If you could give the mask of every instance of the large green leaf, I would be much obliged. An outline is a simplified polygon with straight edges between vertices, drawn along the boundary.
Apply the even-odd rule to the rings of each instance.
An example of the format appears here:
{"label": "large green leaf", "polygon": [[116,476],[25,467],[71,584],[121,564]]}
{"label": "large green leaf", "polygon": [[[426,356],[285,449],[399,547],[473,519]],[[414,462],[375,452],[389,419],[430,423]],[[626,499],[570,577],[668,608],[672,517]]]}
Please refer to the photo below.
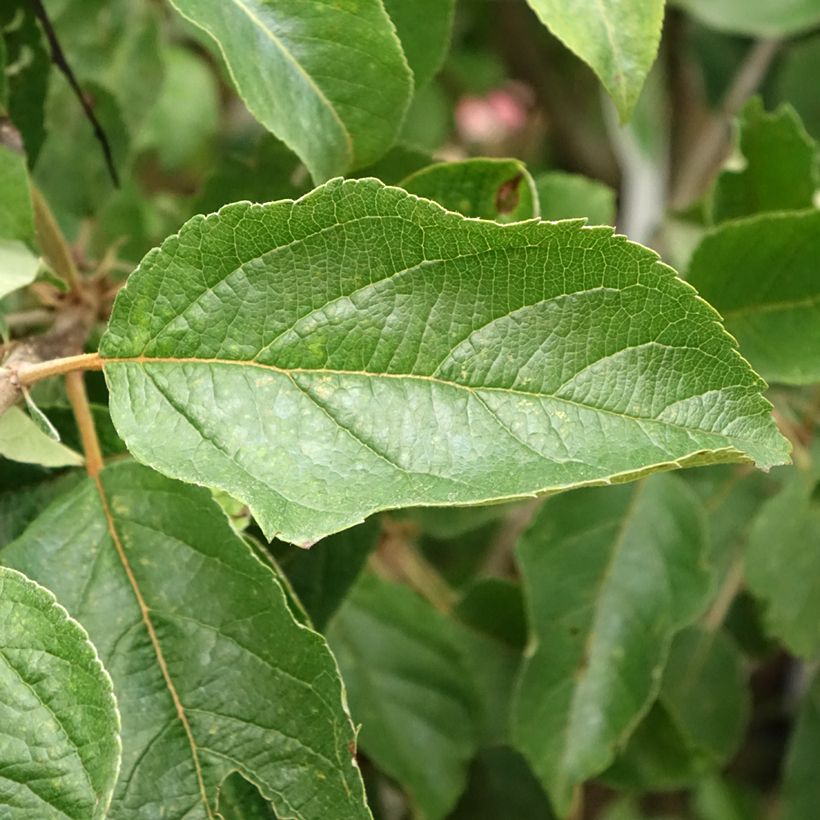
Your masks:
{"label": "large green leaf", "polygon": [[462,161],[437,163],[412,174],[399,183],[400,187],[418,196],[433,200],[449,210],[455,211],[466,216],[505,222],[526,220],[539,215],[538,196],[533,180],[522,161],[511,159],[475,158]]}
{"label": "large green leaf", "polygon": [[413,79],[390,20],[380,0],[355,0],[341,4],[330,4],[321,0],[228,0],[214,4],[211,0],[173,0],[173,5],[186,17],[209,33],[219,44],[239,93],[258,120],[298,154],[318,182],[376,161],[394,143],[411,98]]}
{"label": "large green leaf", "polygon": [[798,720],[789,747],[785,765],[781,820],[807,820],[815,815],[820,797],[820,779],[817,775],[817,765],[820,758],[820,678],[816,678],[804,696]]}
{"label": "large green leaf", "polygon": [[327,637],[339,663],[347,689],[353,718],[361,725],[360,746],[379,767],[407,788],[422,818],[437,820],[448,813],[466,784],[469,762],[476,748],[475,693],[462,661],[457,626],[410,590],[364,575],[333,621]]}
{"label": "large green leaf", "polygon": [[818,180],[816,170],[816,144],[807,133],[794,109],[786,104],[771,114],[766,112],[759,98],[754,98],[746,107],[740,120],[740,147],[747,163],[742,171],[726,170],[719,176],[712,197],[712,217],[715,223],[768,211],[806,209],[811,207]]}
{"label": "large green leaf", "polygon": [[698,615],[709,593],[710,579],[704,559],[707,547],[700,505],[679,477],[657,476],[630,487],[582,490],[549,500],[522,538],[518,551],[528,605],[532,635],[513,709],[513,737],[546,788],[559,815],[568,813],[575,787],[611,764],[617,748],[625,742],[656,696],[673,635]]}
{"label": "large green leaf", "polygon": [[408,62],[413,72],[416,88],[420,87],[429,82],[441,67],[447,55],[449,47],[455,7],[455,0],[384,0],[384,5],[394,24]]}
{"label": "large green leaf", "polygon": [[616,213],[616,196],[613,190],[601,182],[576,174],[554,171],[541,174],[535,180],[542,218],[552,220],[572,218],[587,218],[590,224],[599,224],[614,225]]}
{"label": "large green leaf", "polygon": [[57,604],[52,594],[15,570],[0,568],[0,783],[0,815],[11,818],[55,818],[81,820],[106,817],[120,764],[119,718],[110,680],[84,630]]}
{"label": "large green leaf", "polygon": [[657,468],[751,459],[766,468],[787,459],[788,445],[776,431],[759,379],[741,358],[712,310],[649,251],[604,228],[583,228],[578,222],[500,224],[470,220],[371,179],[330,182],[298,201],[256,206],[241,202],[207,218],[196,217],[143,261],[119,295],[101,346],[115,426],[135,457],[176,478],[222,488],[251,507],[267,536],[307,545],[380,509],[419,505],[456,505],[515,498],[579,485],[629,480]]}
{"label": "large green leaf", "polygon": [[765,619],[768,630],[797,654],[812,658],[820,649],[820,537],[820,496],[817,491],[816,477],[796,472],[779,494],[762,506],[751,531],[746,563],[746,579],[753,594],[765,604]]}
{"label": "large green leaf", "polygon": [[674,4],[682,8],[707,25],[720,30],[738,34],[770,37],[791,35],[816,26],[820,21],[820,7],[816,0],[739,0],[672,0]]}
{"label": "large green leaf", "polygon": [[125,463],[104,470],[97,485],[90,479],[53,503],[0,558],[53,589],[59,601],[86,627],[112,676],[122,716],[123,764],[110,818],[164,817],[209,818],[215,816],[220,783],[235,770],[254,783],[282,816],[318,820],[368,817],[361,782],[351,752],[356,734],[343,705],[343,693],[335,664],[322,637],[294,622],[272,570],[261,563],[234,531],[207,491],[168,480],[139,465]]}
{"label": "large green leaf", "polygon": [[820,278],[816,275],[820,262],[820,211],[765,214],[723,224],[704,238],[691,260],[688,279],[722,315],[728,329],[738,340],[741,351],[767,380],[791,384],[806,384],[820,381]]}
{"label": "large green leaf", "polygon": [[635,106],[645,79],[655,59],[660,41],[664,9],[664,0],[527,0],[535,12],[551,32],[593,69],[614,101],[622,119],[627,119]]}

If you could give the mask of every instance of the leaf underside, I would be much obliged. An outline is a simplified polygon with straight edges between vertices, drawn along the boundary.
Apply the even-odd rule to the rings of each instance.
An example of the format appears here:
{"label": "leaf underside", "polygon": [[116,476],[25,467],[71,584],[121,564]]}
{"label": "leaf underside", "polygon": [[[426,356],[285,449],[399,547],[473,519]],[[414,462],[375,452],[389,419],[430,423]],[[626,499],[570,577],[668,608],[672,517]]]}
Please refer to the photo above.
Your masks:
{"label": "leaf underside", "polygon": [[657,469],[751,459],[765,469],[788,459],[788,445],[776,431],[760,378],[746,365],[712,309],[652,253],[605,228],[586,228],[580,222],[499,224],[468,219],[372,179],[329,182],[297,202],[230,205],[214,215],[194,218],[143,261],[118,297],[100,349],[111,394],[112,420],[134,456],[158,470],[187,481],[221,488],[249,505],[267,536],[306,545],[382,509],[407,506],[471,504],[509,499],[589,484],[626,481]]}

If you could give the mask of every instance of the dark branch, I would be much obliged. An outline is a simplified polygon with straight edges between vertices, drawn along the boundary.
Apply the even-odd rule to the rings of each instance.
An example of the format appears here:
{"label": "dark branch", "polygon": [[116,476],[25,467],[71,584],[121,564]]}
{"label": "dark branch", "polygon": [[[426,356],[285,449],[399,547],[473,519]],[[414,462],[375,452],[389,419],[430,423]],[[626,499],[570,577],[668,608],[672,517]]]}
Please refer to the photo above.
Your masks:
{"label": "dark branch", "polygon": [[52,60],[55,66],[62,72],[79,101],[85,114],[91,125],[95,136],[102,149],[109,174],[115,187],[120,188],[119,177],[114,163],[112,149],[106,134],[95,113],[88,99],[82,90],[60,44],[50,19],[41,0],[30,0],[35,15],[40,22],[42,26],[50,47]]}

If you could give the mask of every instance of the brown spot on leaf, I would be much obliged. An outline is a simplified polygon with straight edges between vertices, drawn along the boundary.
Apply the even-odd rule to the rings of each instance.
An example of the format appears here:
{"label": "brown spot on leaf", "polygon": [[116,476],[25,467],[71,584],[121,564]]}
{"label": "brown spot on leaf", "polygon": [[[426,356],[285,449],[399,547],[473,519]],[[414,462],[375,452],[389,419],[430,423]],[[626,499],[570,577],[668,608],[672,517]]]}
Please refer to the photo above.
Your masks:
{"label": "brown spot on leaf", "polygon": [[512,178],[503,182],[499,187],[496,194],[495,203],[496,209],[499,214],[508,214],[514,211],[518,205],[520,200],[519,189],[520,184],[523,179],[523,174],[520,173]]}

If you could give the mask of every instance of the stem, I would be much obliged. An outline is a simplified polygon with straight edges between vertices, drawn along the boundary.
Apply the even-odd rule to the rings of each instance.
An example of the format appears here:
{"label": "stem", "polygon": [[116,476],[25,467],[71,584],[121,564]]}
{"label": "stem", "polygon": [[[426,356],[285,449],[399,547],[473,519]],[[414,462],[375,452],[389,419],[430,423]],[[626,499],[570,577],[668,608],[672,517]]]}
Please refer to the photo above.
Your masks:
{"label": "stem", "polygon": [[733,601],[743,586],[744,578],[744,557],[740,553],[733,561],[728,570],[714,602],[704,619],[704,627],[711,632],[717,631],[723,623],[731,608]]}
{"label": "stem", "polygon": [[85,386],[83,372],[73,371],[67,374],[65,380],[67,395],[78,426],[85,458],[86,469],[90,477],[96,479],[104,465],[102,454]]}
{"label": "stem", "polygon": [[31,185],[31,195],[34,212],[36,232],[44,257],[58,275],[66,281],[74,293],[79,293],[81,289],[81,280],[68,243],[61,230],[43,195],[36,186]]}
{"label": "stem", "polygon": [[780,39],[762,39],[751,47],[725,95],[719,110],[704,129],[700,137],[681,164],[681,169],[672,199],[674,209],[682,210],[692,204],[703,192],[715,169],[722,160],[726,151],[730,123],[763,80],[781,44]]}
{"label": "stem", "polygon": [[17,371],[17,379],[20,385],[27,386],[48,377],[67,374],[78,371],[89,370],[101,370],[103,363],[98,352],[60,358],[38,363],[21,365]]}

